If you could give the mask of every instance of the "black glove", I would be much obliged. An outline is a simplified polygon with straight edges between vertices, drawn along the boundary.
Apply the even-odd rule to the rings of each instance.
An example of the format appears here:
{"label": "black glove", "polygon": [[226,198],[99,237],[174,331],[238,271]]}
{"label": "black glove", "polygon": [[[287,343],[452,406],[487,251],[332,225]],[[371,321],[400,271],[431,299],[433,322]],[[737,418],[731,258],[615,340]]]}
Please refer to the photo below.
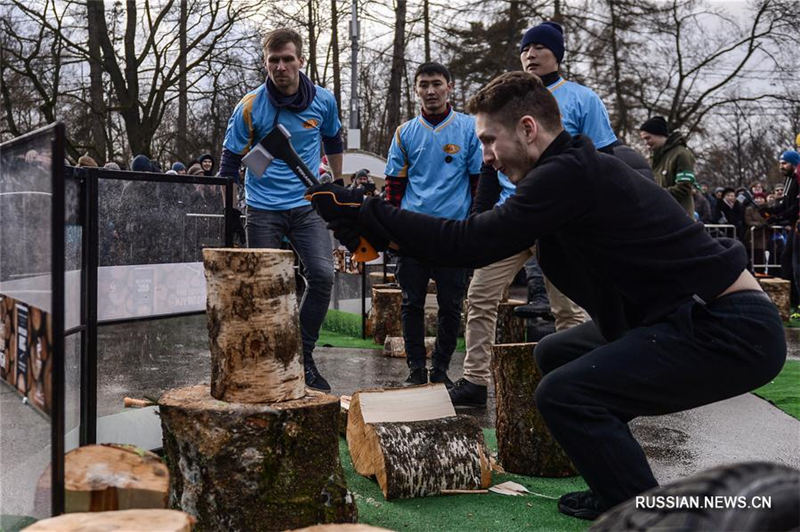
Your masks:
{"label": "black glove", "polygon": [[355,252],[358,248],[362,237],[368,241],[376,251],[385,251],[388,247],[389,241],[376,235],[372,231],[363,228],[356,222],[350,219],[340,218],[329,223],[327,228],[333,231],[334,237],[350,251]]}
{"label": "black glove", "polygon": [[363,192],[359,189],[351,189],[328,183],[308,187],[304,198],[311,201],[315,209],[322,218],[328,222],[332,222],[339,219],[343,219],[357,220],[359,211],[364,197]]}

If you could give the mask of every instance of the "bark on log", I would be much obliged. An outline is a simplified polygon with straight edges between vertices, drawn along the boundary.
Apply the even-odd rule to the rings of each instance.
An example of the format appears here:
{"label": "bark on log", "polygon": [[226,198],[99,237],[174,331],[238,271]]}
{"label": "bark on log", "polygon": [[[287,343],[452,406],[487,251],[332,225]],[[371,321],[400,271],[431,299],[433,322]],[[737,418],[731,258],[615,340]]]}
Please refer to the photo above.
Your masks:
{"label": "bark on log", "polygon": [[514,315],[514,307],[526,304],[523,300],[510,299],[499,303],[496,323],[495,344],[509,344],[525,342],[525,320]]}
{"label": "bark on log", "polygon": [[207,385],[168,390],[159,401],[165,454],[170,470],[170,507],[181,509],[198,518],[196,530],[283,530],[323,523],[356,521],[357,511],[353,498],[347,489],[338,451],[339,397],[311,391],[304,399],[268,404],[226,403],[212,399]]}
{"label": "bark on log", "polygon": [[533,357],[534,343],[494,344],[491,364],[495,386],[496,416],[496,430],[498,446],[498,459],[505,471],[529,476],[558,477],[575,476],[577,472],[570,460],[551,435],[534,403],[534,392],[542,377]]}
{"label": "bark on log", "polygon": [[65,512],[98,512],[131,509],[156,508],[163,509],[167,507],[169,480],[167,467],[159,457],[153,453],[132,446],[107,444],[105,445],[90,445],[74,449],[65,455]]}
{"label": "bark on log", "polygon": [[[387,336],[384,343],[383,354],[388,357],[403,358],[407,356],[405,349],[404,341],[404,337]],[[425,337],[424,342],[427,358],[431,358],[435,346],[436,338],[434,337]]]}
{"label": "bark on log", "polygon": [[298,308],[295,292],[294,259],[292,251],[265,249],[204,249],[203,254],[207,286],[207,316],[212,363],[211,394],[217,399],[233,402],[262,403],[299,399],[305,395]]}
{"label": "bark on log", "polygon": [[488,487],[491,482],[491,469],[482,431],[477,422],[471,416],[456,417],[445,388],[442,384],[401,389],[358,392],[351,399],[348,418],[347,441],[355,469],[359,474],[375,477],[386,499],[407,498],[440,494],[444,490],[474,490]]}
{"label": "bark on log", "polygon": [[154,531],[165,532],[191,532],[192,528],[193,518],[185,513],[176,510],[156,509],[138,509],[131,510],[79,513],[69,513],[39,521],[24,529],[24,532],[95,532],[99,531],[108,532]]}
{"label": "bark on log", "polygon": [[385,284],[396,283],[395,273],[386,273],[385,279],[383,272],[372,272],[368,274],[370,285],[373,288],[380,284]]}
{"label": "bark on log", "polygon": [[791,313],[790,293],[791,291],[791,282],[787,280],[775,278],[768,278],[764,279],[758,279],[761,286],[775,304],[783,321],[789,321]]}
{"label": "bark on log", "polygon": [[375,343],[381,345],[384,343],[386,336],[398,336],[402,335],[402,320],[401,316],[402,292],[400,289],[372,289],[372,298],[373,334]]}

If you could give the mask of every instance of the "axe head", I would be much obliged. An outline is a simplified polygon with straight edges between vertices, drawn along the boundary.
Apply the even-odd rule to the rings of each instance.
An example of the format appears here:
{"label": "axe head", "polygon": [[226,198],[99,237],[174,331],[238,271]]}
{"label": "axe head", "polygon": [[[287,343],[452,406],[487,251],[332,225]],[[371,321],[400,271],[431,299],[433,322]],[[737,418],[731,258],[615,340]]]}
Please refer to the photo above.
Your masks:
{"label": "axe head", "polygon": [[251,171],[256,178],[261,178],[268,167],[274,159],[274,156],[269,152],[259,143],[254,146],[242,159],[242,163]]}

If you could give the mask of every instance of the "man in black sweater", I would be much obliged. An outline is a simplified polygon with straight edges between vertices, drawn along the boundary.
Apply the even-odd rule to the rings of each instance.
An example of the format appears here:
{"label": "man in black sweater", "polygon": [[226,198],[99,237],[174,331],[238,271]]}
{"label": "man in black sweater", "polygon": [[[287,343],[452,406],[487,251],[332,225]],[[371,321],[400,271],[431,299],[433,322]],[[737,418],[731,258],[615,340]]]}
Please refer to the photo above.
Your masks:
{"label": "man in black sweater", "polygon": [[782,323],[775,307],[746,268],[747,258],[743,245],[733,240],[713,240],[664,190],[612,156],[597,152],[589,140],[563,132],[556,102],[536,75],[515,71],[497,77],[470,100],[468,110],[476,115],[476,130],[484,148],[484,160],[516,182],[516,192],[501,206],[461,221],[439,219],[405,211],[331,185],[314,186],[306,192],[342,242],[354,247],[362,234],[381,250],[390,245],[401,252],[444,265],[482,266],[516,253],[538,241],[540,266],[558,288],[589,312],[591,321],[546,337],[533,352],[544,377],[536,391],[535,402],[555,438],[568,454],[591,489],[562,495],[558,503],[560,512],[591,520],[607,509],[657,485],[642,449],[626,425],[633,418],[681,411],[745,393],[771,380],[780,370],[787,355]]}

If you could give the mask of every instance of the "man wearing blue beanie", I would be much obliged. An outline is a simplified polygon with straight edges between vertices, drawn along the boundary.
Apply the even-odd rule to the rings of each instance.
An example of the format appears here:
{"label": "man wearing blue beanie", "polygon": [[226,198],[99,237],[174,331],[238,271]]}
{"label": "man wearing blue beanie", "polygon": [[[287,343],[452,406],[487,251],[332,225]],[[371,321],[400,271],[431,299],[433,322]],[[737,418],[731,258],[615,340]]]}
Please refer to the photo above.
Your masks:
{"label": "man wearing blue beanie", "polygon": [[793,150],[787,150],[782,153],[779,159],[780,170],[785,179],[784,186],[784,195],[776,202],[774,206],[761,209],[761,214],[769,214],[769,225],[780,225],[790,227],[784,248],[780,258],[781,278],[790,281],[790,302],[793,307],[800,303],[800,293],[798,289],[800,285],[800,239],[797,229],[797,225],[800,214],[800,205],[797,201],[800,197],[800,189],[797,172],[800,167],[800,154]]}

